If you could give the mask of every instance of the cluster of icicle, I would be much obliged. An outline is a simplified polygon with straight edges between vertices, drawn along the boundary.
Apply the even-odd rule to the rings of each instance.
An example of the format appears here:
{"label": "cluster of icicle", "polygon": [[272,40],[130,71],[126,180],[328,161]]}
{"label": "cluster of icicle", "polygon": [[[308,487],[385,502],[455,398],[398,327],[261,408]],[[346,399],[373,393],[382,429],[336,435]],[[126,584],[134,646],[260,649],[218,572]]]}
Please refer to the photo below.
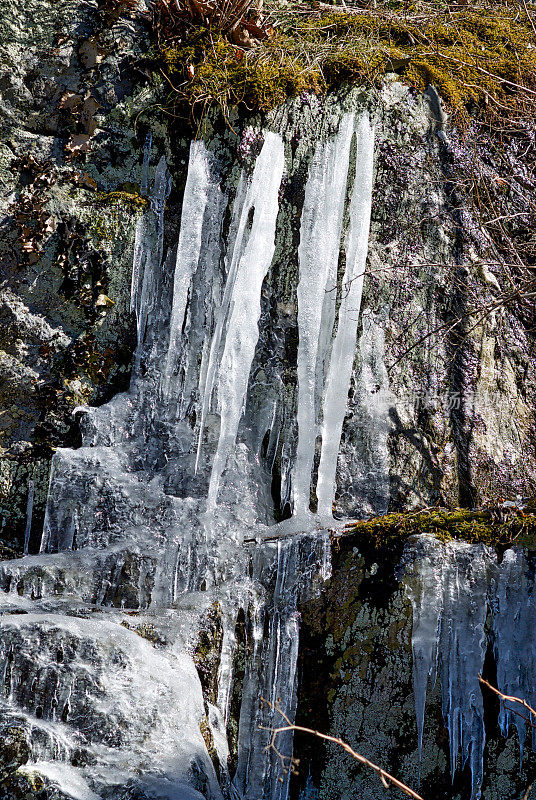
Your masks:
{"label": "cluster of icicle", "polygon": [[[309,514],[310,483],[317,435],[321,432],[322,442],[317,488],[319,517],[331,520],[338,455],[354,356],[368,241],[372,190],[374,132],[365,113],[356,121],[354,113],[343,117],[337,135],[317,146],[309,171],[300,231],[298,301],[298,446],[291,482],[295,517]],[[244,408],[252,364],[258,340],[262,286],[273,257],[279,204],[278,197],[285,165],[283,140],[276,134],[267,131],[250,180],[242,173],[234,202],[227,251],[226,278],[221,300],[214,311],[212,334],[200,343],[202,356],[198,382],[199,410],[198,442],[195,468],[197,472],[207,415],[215,402],[220,419],[219,441],[213,461],[208,492],[208,511],[215,509],[222,476],[236,442],[239,423]],[[221,225],[226,203],[219,186],[217,172],[202,140],[192,143],[176,264],[168,350],[163,381],[165,394],[174,392],[181,337],[192,279],[198,270],[219,256],[206,242]],[[335,327],[337,276],[352,138],[356,135],[355,176],[349,207],[350,222],[346,242],[346,264],[341,302]]]}
{"label": "cluster of icicle", "polygon": [[[536,598],[533,569],[521,549],[508,549],[499,564],[494,551],[486,546],[455,542],[443,544],[428,536],[422,536],[408,547],[405,554],[407,591],[413,607],[412,643],[414,688],[418,735],[419,760],[422,752],[427,686],[440,679],[443,712],[449,733],[450,765],[452,778],[458,766],[470,765],[472,779],[472,799],[477,800],[481,795],[485,738],[483,699],[478,679],[483,670],[488,641],[492,642],[497,668],[497,685],[501,693],[526,700],[534,708],[536,693],[533,677],[536,673]],[[513,712],[515,704],[501,700],[499,723],[503,735],[507,737],[510,724],[514,724],[517,730],[522,761],[527,725],[525,718]],[[532,746],[536,747],[536,730],[532,729]]]}

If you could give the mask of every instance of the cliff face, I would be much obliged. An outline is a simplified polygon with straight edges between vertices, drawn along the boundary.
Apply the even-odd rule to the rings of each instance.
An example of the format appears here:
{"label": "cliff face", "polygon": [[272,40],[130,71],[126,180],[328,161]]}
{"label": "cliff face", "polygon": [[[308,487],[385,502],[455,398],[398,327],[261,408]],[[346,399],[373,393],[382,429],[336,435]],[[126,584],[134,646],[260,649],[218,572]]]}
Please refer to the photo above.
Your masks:
{"label": "cliff face", "polygon": [[[152,44],[147,17],[110,2],[6,4],[0,91],[2,212],[0,336],[0,462],[2,538],[18,552],[46,553],[1,564],[3,713],[17,736],[9,772],[29,757],[32,766],[11,776],[7,797],[44,787],[51,797],[219,797],[233,790],[252,800],[278,796],[287,780],[259,732],[258,696],[283,692],[286,711],[294,713],[298,664],[298,719],[340,736],[415,787],[419,767],[411,646],[417,618],[410,602],[427,569],[404,579],[401,544],[389,553],[367,549],[353,536],[334,542],[333,578],[315,598],[327,571],[327,536],[313,532],[341,519],[434,505],[475,505],[534,492],[535,361],[524,303],[503,302],[512,280],[462,191],[475,172],[498,180],[501,169],[474,132],[463,137],[451,126],[434,87],[418,94],[389,74],[378,89],[343,88],[322,98],[305,92],[265,116],[208,113],[193,147],[186,122],[170,121],[160,107],[164,89],[140,60]],[[315,742],[299,741],[300,775],[289,791],[319,797],[379,797],[384,788],[331,749],[318,758]],[[470,797],[470,769],[449,783],[449,744],[438,687],[429,695],[421,767],[423,795]],[[515,775],[516,746],[498,735],[493,701],[477,701],[476,727],[486,718],[484,797],[502,798],[523,790],[534,767],[532,755]],[[494,589],[499,567],[487,553],[480,666],[494,680]],[[366,273],[361,291],[359,241],[365,240],[372,201]],[[375,142],[372,198],[367,183],[370,143]],[[446,664],[456,645],[449,639],[437,645]],[[520,182],[527,181],[521,157],[510,151]],[[514,180],[505,203],[522,204]],[[437,597],[448,594],[448,577],[440,573]],[[344,346],[346,330],[355,331],[355,353]],[[434,544],[440,562],[459,557]],[[334,449],[335,486],[329,486],[330,451]],[[348,362],[349,384],[336,388]],[[20,26],[23,14],[32,15],[33,26]]]}

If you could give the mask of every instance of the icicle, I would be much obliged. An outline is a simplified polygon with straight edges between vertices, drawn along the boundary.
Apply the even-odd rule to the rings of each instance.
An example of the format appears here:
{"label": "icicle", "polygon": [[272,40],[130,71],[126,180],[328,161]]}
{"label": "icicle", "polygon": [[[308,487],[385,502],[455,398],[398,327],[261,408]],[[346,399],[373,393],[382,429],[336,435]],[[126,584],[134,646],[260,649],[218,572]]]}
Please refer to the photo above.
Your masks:
{"label": "icicle", "polygon": [[407,574],[407,589],[414,611],[412,639],[414,662],[414,686],[419,742],[419,757],[421,753],[427,681],[434,678],[437,664],[441,683],[443,713],[445,717],[449,735],[451,773],[454,778],[460,752],[462,769],[469,760],[472,779],[472,800],[479,800],[483,774],[483,755],[485,740],[482,697],[477,676],[482,672],[486,648],[485,625],[489,572],[493,558],[487,547],[456,542],[445,545],[423,536],[414,547],[412,572]]}
{"label": "icicle", "polygon": [[143,341],[148,315],[155,301],[154,292],[155,275],[162,258],[164,213],[165,203],[170,191],[170,179],[167,169],[165,157],[162,156],[157,166],[155,174],[153,192],[151,196],[151,207],[154,217],[155,232],[152,232],[148,213],[137,222],[135,241],[131,288],[131,310],[136,313],[137,324],[138,344]]}
{"label": "icicle", "polygon": [[[521,549],[511,549],[506,551],[497,571],[497,579],[492,603],[493,617],[494,648],[497,666],[497,686],[502,693],[525,700],[534,708],[536,701],[536,690],[533,677],[536,673],[536,598],[534,592],[534,579],[529,570],[529,566]],[[510,721],[514,723],[518,733],[520,749],[520,762],[522,762],[526,735],[526,720],[511,710],[519,710],[517,703],[501,702],[499,724],[504,737],[508,735]],[[536,737],[533,728],[532,747],[536,746]]]}
{"label": "icicle", "polygon": [[[215,506],[221,477],[235,442],[246,393],[249,375],[259,334],[258,325],[261,308],[260,304],[262,284],[270,266],[275,248],[275,231],[278,212],[278,194],[284,167],[284,147],[281,138],[275,134],[266,132],[262,151],[257,160],[242,212],[228,279],[231,284],[228,296],[228,317],[223,352],[218,374],[217,393],[221,420],[219,440],[213,463],[208,494],[207,507],[210,512]],[[246,230],[251,212],[253,216],[249,235]]]}
{"label": "icicle", "polygon": [[[131,286],[130,312],[136,310],[137,296],[139,289],[140,274],[143,274],[145,255],[145,239],[147,232],[147,221],[144,214],[137,221],[135,234],[134,251]],[[141,194],[146,196],[148,192],[148,174],[152,142],[152,132],[147,134],[144,144],[142,169],[141,172]]]}
{"label": "icicle", "polygon": [[145,267],[146,251],[147,221],[144,214],[137,221],[135,233],[134,250],[131,284],[130,311],[138,314],[138,299],[140,275],[143,273]]}
{"label": "icicle", "polygon": [[309,172],[302,214],[299,245],[298,319],[299,338],[298,353],[298,441],[296,459],[292,477],[294,514],[298,516],[309,513],[310,484],[317,430],[317,360],[324,361],[325,353],[319,348],[323,318],[333,312],[325,308],[325,302],[334,309],[337,268],[346,191],[346,186],[354,118],[353,114],[343,117],[337,137],[317,146]]}
{"label": "icicle", "polygon": [[141,194],[145,196],[148,191],[148,173],[152,143],[152,132],[149,132],[146,137],[144,144],[144,151],[141,178]]}
{"label": "icicle", "polygon": [[29,544],[31,531],[34,499],[34,481],[30,478],[28,486],[28,493],[26,513],[26,522],[24,542],[24,555],[27,555],[29,551]]}
{"label": "icicle", "polygon": [[225,726],[227,726],[229,714],[233,672],[232,667],[232,661],[236,646],[236,640],[233,623],[234,619],[227,614],[223,630],[223,636],[217,684],[218,686],[218,706],[222,714]]}
{"label": "icicle", "polygon": [[164,378],[164,393],[168,395],[185,315],[190,282],[198,267],[203,243],[203,231],[205,220],[214,216],[215,209],[218,205],[218,197],[212,198],[213,193],[221,195],[212,175],[210,159],[203,140],[198,140],[191,143],[188,173],[184,194],[180,233],[177,251],[171,316],[169,326],[169,341]]}
{"label": "icicle", "polygon": [[56,453],[53,457],[50,469],[50,472],[47,495],[47,500],[44,519],[39,552],[42,553],[47,553],[51,538],[50,519],[50,509],[52,504],[51,491],[55,475],[55,462],[57,458]]}
{"label": "icicle", "polygon": [[357,128],[356,172],[350,208],[350,226],[346,243],[346,265],[342,286],[342,297],[339,310],[338,325],[330,361],[323,407],[322,442],[317,487],[318,513],[321,518],[331,519],[334,494],[338,453],[347,403],[348,392],[355,353],[355,348],[368,246],[372,192],[374,141],[374,132],[366,113],[360,118]]}
{"label": "icicle", "polygon": [[[264,610],[269,620],[268,631],[259,642],[254,654],[247,666],[242,698],[239,733],[239,746],[237,771],[233,783],[244,800],[286,800],[288,788],[288,775],[284,772],[280,757],[269,748],[270,734],[268,728],[279,723],[280,717],[276,711],[260,704],[260,696],[269,699],[272,704],[276,703],[290,719],[294,718],[296,707],[296,672],[299,631],[296,607],[297,597],[297,577],[300,571],[300,545],[298,539],[289,539],[276,542],[272,568],[275,579],[275,586],[270,606]],[[287,758],[292,755],[292,732],[281,736],[278,745],[280,752]],[[267,566],[262,560],[256,567],[263,572]]]}
{"label": "icicle", "polygon": [[413,668],[413,679],[418,737],[419,777],[420,773],[426,698],[428,681],[435,684],[440,618],[443,605],[443,590],[442,567],[444,556],[443,548],[437,546],[434,540],[423,539],[419,544],[419,550],[413,565],[413,572],[406,572],[406,590],[411,602],[413,611],[412,640]]}

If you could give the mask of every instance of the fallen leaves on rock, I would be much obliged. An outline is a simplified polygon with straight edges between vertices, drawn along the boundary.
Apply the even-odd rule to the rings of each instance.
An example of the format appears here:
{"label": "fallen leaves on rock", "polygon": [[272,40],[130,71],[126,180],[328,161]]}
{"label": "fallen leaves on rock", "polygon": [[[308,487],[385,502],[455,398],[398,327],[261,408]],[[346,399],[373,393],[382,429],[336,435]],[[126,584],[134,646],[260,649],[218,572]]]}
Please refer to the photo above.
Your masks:
{"label": "fallen leaves on rock", "polygon": [[56,229],[56,220],[47,208],[47,190],[55,183],[56,177],[52,163],[48,161],[41,162],[29,154],[14,161],[11,168],[19,173],[21,182],[24,186],[19,197],[11,206],[11,213],[18,232],[21,254],[25,261],[31,265],[37,262],[42,254],[45,242]]}

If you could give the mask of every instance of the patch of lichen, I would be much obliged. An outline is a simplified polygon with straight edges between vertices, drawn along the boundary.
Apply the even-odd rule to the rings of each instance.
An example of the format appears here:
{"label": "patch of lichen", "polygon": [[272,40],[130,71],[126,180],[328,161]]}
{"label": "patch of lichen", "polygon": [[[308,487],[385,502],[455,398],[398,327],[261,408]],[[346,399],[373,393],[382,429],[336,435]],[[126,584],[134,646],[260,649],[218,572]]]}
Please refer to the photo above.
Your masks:
{"label": "patch of lichen", "polygon": [[482,543],[500,549],[515,545],[536,549],[536,503],[529,503],[523,510],[515,506],[507,507],[501,506],[472,510],[462,509],[450,510],[438,508],[410,513],[391,513],[371,520],[358,522],[347,530],[355,538],[358,545],[361,540],[376,549],[388,548],[401,541],[418,534],[429,534],[444,542],[459,539],[472,543]]}
{"label": "patch of lichen", "polygon": [[167,644],[166,639],[162,637],[155,627],[150,623],[144,622],[139,625],[134,625],[123,619],[120,624],[127,629],[132,631],[142,638],[146,639],[155,647],[163,646]]}
{"label": "patch of lichen", "polygon": [[195,40],[171,47],[164,45],[159,54],[166,75],[175,87],[175,98],[181,97],[192,105],[217,103],[225,109],[242,104],[251,110],[269,111],[288,97],[306,91],[318,94],[345,84],[376,84],[388,72],[397,72],[402,80],[421,91],[432,83],[454,112],[461,118],[470,113],[493,114],[502,110],[524,110],[536,101],[536,35],[528,15],[533,4],[528,4],[526,14],[502,1],[491,6],[459,8],[447,15],[430,4],[418,7],[386,11],[385,7],[361,13],[279,11],[275,35],[249,51],[241,50],[222,36],[206,30],[196,30]]}

